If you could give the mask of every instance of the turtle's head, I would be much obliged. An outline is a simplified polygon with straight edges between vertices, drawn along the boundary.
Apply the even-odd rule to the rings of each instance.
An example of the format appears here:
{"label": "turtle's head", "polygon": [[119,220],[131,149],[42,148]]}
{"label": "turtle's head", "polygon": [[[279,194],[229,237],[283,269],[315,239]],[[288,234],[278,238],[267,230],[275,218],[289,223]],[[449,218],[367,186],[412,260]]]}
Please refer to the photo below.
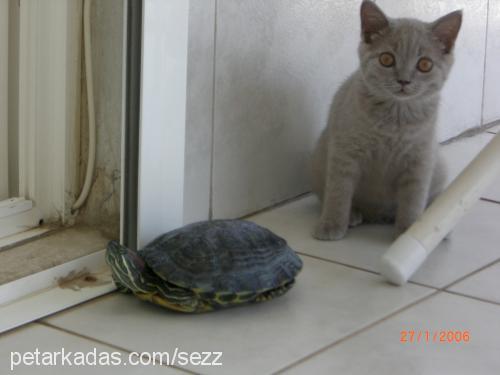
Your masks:
{"label": "turtle's head", "polygon": [[123,257],[127,257],[130,250],[121,244],[117,241],[113,240],[108,243],[106,253],[105,255],[106,261],[112,268],[121,262]]}
{"label": "turtle's head", "polygon": [[116,241],[110,241],[107,246],[105,258],[108,265],[111,267],[115,281],[134,292],[144,290],[144,283],[143,274],[145,267],[144,260],[135,252],[121,245]]}

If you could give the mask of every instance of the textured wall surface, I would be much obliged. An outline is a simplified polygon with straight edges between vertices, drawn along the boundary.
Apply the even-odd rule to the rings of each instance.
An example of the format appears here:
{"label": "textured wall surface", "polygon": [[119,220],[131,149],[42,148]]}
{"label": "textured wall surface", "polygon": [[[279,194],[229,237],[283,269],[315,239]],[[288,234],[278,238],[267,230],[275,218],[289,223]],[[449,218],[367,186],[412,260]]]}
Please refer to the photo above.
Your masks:
{"label": "textured wall surface", "polygon": [[[359,40],[359,1],[345,0],[215,0],[207,1],[193,0],[190,24],[190,90],[188,110],[186,202],[195,202],[199,209],[194,216],[193,209],[186,205],[186,220],[208,217],[207,206],[212,208],[213,217],[237,217],[269,206],[309,190],[308,163],[313,146],[325,122],[332,97],[338,87],[358,65],[356,51]],[[455,9],[464,8],[464,23],[457,45],[455,67],[444,90],[439,123],[439,138],[443,140],[453,137],[467,129],[481,125],[488,8],[485,0],[409,0],[377,0],[378,4],[392,17],[414,17],[430,21]],[[496,23],[490,22],[490,32],[498,32],[498,15]],[[215,53],[215,77],[212,81],[213,62],[208,58]],[[213,156],[213,171],[209,174],[210,152]],[[490,8],[500,1],[491,0]],[[499,69],[491,63],[490,71]],[[213,110],[213,123],[209,122]],[[489,50],[495,48],[492,41]]]}
{"label": "textured wall surface", "polygon": [[[96,168],[91,193],[78,218],[82,222],[99,227],[107,236],[118,237],[119,229],[121,150],[122,102],[123,89],[122,84],[123,54],[123,22],[124,0],[93,0],[92,17],[92,29],[94,85],[97,137]],[[85,174],[88,136],[87,130],[86,93],[85,88],[82,93],[82,136],[81,185]]]}

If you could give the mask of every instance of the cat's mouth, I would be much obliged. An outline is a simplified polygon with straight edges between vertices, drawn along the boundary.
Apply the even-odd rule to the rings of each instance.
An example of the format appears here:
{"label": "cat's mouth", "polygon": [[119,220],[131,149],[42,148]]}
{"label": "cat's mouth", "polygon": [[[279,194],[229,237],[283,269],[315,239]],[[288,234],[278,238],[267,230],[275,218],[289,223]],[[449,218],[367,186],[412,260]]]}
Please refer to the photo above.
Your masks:
{"label": "cat's mouth", "polygon": [[410,92],[407,88],[403,87],[394,93],[394,95],[399,98],[409,98],[415,95],[413,94],[415,93]]}

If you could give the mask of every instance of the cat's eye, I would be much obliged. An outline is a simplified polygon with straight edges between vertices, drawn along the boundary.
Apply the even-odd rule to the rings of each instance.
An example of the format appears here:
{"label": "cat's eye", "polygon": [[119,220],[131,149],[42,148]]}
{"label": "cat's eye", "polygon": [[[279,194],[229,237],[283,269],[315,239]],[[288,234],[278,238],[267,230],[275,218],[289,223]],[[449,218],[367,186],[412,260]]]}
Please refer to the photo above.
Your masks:
{"label": "cat's eye", "polygon": [[392,54],[388,52],[383,52],[385,53],[380,54],[379,59],[380,64],[385,67],[391,67],[395,65],[395,58]]}
{"label": "cat's eye", "polygon": [[427,73],[431,71],[433,67],[433,62],[431,59],[424,57],[420,59],[417,64],[417,68],[420,72]]}

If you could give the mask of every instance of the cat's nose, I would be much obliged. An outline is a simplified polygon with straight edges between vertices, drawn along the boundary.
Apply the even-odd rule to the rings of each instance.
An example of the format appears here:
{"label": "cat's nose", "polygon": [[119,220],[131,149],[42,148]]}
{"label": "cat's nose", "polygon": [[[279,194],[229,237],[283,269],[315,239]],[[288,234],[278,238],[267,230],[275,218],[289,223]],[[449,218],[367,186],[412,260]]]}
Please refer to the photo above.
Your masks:
{"label": "cat's nose", "polygon": [[405,86],[411,83],[411,81],[403,80],[397,80],[397,82],[403,86]]}

